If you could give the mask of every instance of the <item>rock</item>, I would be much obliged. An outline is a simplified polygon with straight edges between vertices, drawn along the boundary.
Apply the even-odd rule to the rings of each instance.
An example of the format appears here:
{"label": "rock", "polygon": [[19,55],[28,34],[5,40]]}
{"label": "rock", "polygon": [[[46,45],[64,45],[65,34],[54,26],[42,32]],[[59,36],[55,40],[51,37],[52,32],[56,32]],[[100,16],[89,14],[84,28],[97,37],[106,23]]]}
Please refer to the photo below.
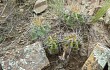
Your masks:
{"label": "rock", "polygon": [[47,3],[47,1],[45,0],[37,0],[34,6],[34,11],[37,15],[38,14],[46,10],[48,6]]}
{"label": "rock", "polygon": [[1,3],[4,1],[0,0],[0,4]]}
{"label": "rock", "polygon": [[[106,63],[109,63],[110,60],[110,53],[109,53],[110,52],[110,49],[108,47],[100,43],[97,43],[95,46],[90,56],[89,57],[86,62],[84,64],[82,68],[82,70],[106,70],[104,68],[105,67]],[[110,67],[108,67],[108,69],[107,70],[109,70],[110,69]],[[109,65],[108,65],[109,66]]]}
{"label": "rock", "polygon": [[110,70],[110,60],[108,60],[108,70]]}
{"label": "rock", "polygon": [[29,45],[20,49],[16,49],[15,51],[15,49],[11,49],[11,51],[7,51],[7,54],[4,56],[0,58],[0,62],[2,66],[3,70],[40,70],[49,64],[49,62],[45,54],[45,52],[41,44],[42,43],[37,42],[36,43]]}

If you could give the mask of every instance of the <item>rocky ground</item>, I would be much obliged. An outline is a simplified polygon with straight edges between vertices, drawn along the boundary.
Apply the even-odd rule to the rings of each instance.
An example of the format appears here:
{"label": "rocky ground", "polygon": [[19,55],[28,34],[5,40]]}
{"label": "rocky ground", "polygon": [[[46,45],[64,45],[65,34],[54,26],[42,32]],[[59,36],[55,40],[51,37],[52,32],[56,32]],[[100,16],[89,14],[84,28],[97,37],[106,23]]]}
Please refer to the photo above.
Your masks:
{"label": "rocky ground", "polygon": [[[2,0],[4,1],[0,3],[0,63],[2,67],[3,70],[47,70],[81,70],[82,67],[85,62],[91,53],[96,44],[99,42],[105,45],[109,46],[110,44],[110,39],[109,35],[110,28],[109,24],[105,24],[105,22],[100,21],[100,22],[93,24],[88,23],[81,25],[75,25],[75,28],[71,29],[56,15],[57,13],[53,11],[53,10],[50,6],[49,7],[50,3],[48,3],[48,8],[46,8],[46,10],[37,15],[35,11],[32,10],[36,10],[35,4],[36,0],[30,1],[32,0],[25,1],[21,3],[16,4],[15,0],[8,1]],[[64,40],[63,39],[64,37],[72,34],[76,34],[77,38],[80,42],[80,44],[77,51],[71,51],[67,60],[62,60],[62,59],[58,57],[61,56],[65,53],[64,47],[61,47],[59,52],[56,54],[50,54],[45,44],[45,40],[49,38],[47,37],[54,35],[55,33],[59,42],[59,43]],[[76,9],[75,9],[77,6],[73,7],[73,10],[78,12],[83,11],[83,14],[88,14],[90,17],[95,13],[93,12],[96,7],[97,4],[91,1],[89,2],[86,2],[83,0],[83,6],[78,4],[78,8],[79,7],[81,7],[81,10],[79,11]],[[43,26],[46,22],[48,24],[51,26],[50,31],[43,36],[41,38],[38,34],[38,37],[32,37],[31,32],[33,32],[32,30],[34,27],[34,25],[38,25],[38,26],[43,24]],[[67,0],[66,4],[70,4],[71,2],[71,0]],[[88,15],[86,18],[86,21],[89,21]],[[39,9],[40,11],[39,5],[37,9]],[[58,44],[60,45],[58,46],[62,46],[62,44]],[[82,2],[79,0],[78,0],[79,1],[78,3]],[[16,1],[20,1],[18,0],[16,0]],[[42,5],[44,4],[45,6],[44,2]],[[87,8],[86,6],[87,4]],[[89,10],[89,14],[88,12]]]}

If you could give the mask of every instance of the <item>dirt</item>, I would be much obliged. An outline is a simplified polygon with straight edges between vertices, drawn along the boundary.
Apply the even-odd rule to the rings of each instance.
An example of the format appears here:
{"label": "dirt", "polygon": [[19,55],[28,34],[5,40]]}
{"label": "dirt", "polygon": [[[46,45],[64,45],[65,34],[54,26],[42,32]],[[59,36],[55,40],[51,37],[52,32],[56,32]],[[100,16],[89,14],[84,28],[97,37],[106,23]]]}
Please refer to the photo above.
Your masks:
{"label": "dirt", "polygon": [[70,57],[68,62],[67,63],[65,59],[65,61],[60,60],[58,56],[59,55],[51,55],[47,54],[47,56],[50,62],[50,65],[49,65],[41,70],[81,70],[81,68],[86,60],[88,58],[86,57],[81,57],[79,54],[75,53],[71,53]]}

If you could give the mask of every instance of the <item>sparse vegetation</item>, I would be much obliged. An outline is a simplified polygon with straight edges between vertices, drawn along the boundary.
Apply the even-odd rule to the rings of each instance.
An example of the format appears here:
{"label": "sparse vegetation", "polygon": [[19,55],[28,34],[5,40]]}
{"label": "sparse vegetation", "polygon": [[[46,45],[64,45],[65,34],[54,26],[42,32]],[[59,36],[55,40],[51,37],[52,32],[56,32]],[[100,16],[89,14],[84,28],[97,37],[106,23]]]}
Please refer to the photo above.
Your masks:
{"label": "sparse vegetation", "polygon": [[[6,60],[7,63],[8,63],[14,66],[12,61],[18,61],[25,61],[25,59],[21,59],[21,57],[17,56],[15,56],[19,54],[24,56],[23,57],[29,53],[30,53],[29,58],[28,60],[26,57],[26,61],[30,61],[31,57],[33,58],[32,60],[37,56],[35,55],[38,52],[38,51],[40,46],[36,48],[36,42],[42,44],[42,47],[39,49],[42,50],[38,53],[44,53],[43,55],[38,56],[38,58],[46,55],[48,57],[50,65],[43,69],[41,70],[81,70],[81,69],[87,58],[92,51],[90,50],[98,43],[104,44],[104,47],[109,47],[110,39],[110,25],[106,24],[105,23],[104,25],[105,21],[98,21],[101,17],[105,17],[107,17],[102,20],[104,20],[108,17],[107,21],[110,21],[110,16],[106,16],[105,13],[108,14],[110,13],[106,12],[110,7],[110,0],[97,0],[98,2],[95,0],[84,1],[80,0],[42,0],[0,0],[0,51],[0,64],[2,60]],[[30,47],[31,51],[27,48],[31,44],[33,45],[31,46],[35,46],[34,48]],[[29,51],[25,53],[24,54],[25,47],[28,49],[25,49]],[[22,63],[13,63],[19,66]],[[98,11],[97,6],[101,8]],[[14,56],[12,58],[8,57],[10,56]],[[35,53],[34,55],[29,52]],[[10,59],[14,59],[11,61],[7,61],[8,60],[12,60]],[[23,63],[23,66],[25,66],[25,63]],[[34,62],[32,62],[36,64],[38,63]],[[95,66],[93,66],[97,68],[99,67]],[[10,68],[14,68],[12,67],[7,67]],[[93,23],[97,22],[97,24]],[[23,50],[23,52],[19,51]],[[41,51],[44,50],[46,51]],[[108,55],[108,50],[107,53]],[[43,61],[38,61],[41,62]],[[33,63],[32,66],[34,65]],[[21,69],[23,68],[18,68]]]}
{"label": "sparse vegetation", "polygon": [[53,10],[55,14],[56,12],[56,16],[57,14],[60,18],[63,17],[64,13],[63,15],[64,11],[64,0],[54,0],[52,1],[51,1],[50,6]]}
{"label": "sparse vegetation", "polygon": [[57,16],[58,14],[59,19],[65,23],[66,25],[67,23],[67,26],[71,27],[69,28],[74,28],[74,26],[79,25],[85,24],[85,18],[82,14],[78,14],[78,13],[73,11],[72,13],[72,11],[70,12],[69,13],[67,9],[67,13],[65,7],[65,5],[64,7],[65,1],[63,0],[53,0],[53,1],[50,5],[51,8],[53,8],[53,12],[54,11]]}

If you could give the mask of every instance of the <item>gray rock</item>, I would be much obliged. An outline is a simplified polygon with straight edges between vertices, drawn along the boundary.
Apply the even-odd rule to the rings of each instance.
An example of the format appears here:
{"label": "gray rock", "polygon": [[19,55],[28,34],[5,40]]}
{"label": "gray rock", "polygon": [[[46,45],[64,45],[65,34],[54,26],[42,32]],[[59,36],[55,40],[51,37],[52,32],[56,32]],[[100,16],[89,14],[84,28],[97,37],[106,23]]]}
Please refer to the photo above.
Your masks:
{"label": "gray rock", "polygon": [[[110,59],[108,61],[108,70],[110,70]],[[110,53],[109,56],[110,57]]]}
{"label": "gray rock", "polygon": [[37,0],[34,6],[34,12],[37,14],[42,12],[47,9],[48,5],[47,6],[47,1],[45,0]]}
{"label": "gray rock", "polygon": [[86,61],[83,66],[81,70],[105,70],[104,68],[106,64],[107,62],[108,64],[108,69],[107,70],[110,70],[109,64],[110,58],[110,49],[108,47],[101,43],[96,43],[94,48],[91,54]]}
{"label": "gray rock", "polygon": [[2,66],[3,70],[40,70],[49,64],[49,62],[45,54],[45,52],[41,44],[42,43],[37,42],[35,43],[22,48],[16,49],[18,50],[14,50],[12,49],[11,51],[7,51],[7,54],[4,56],[0,58],[0,62]]}

